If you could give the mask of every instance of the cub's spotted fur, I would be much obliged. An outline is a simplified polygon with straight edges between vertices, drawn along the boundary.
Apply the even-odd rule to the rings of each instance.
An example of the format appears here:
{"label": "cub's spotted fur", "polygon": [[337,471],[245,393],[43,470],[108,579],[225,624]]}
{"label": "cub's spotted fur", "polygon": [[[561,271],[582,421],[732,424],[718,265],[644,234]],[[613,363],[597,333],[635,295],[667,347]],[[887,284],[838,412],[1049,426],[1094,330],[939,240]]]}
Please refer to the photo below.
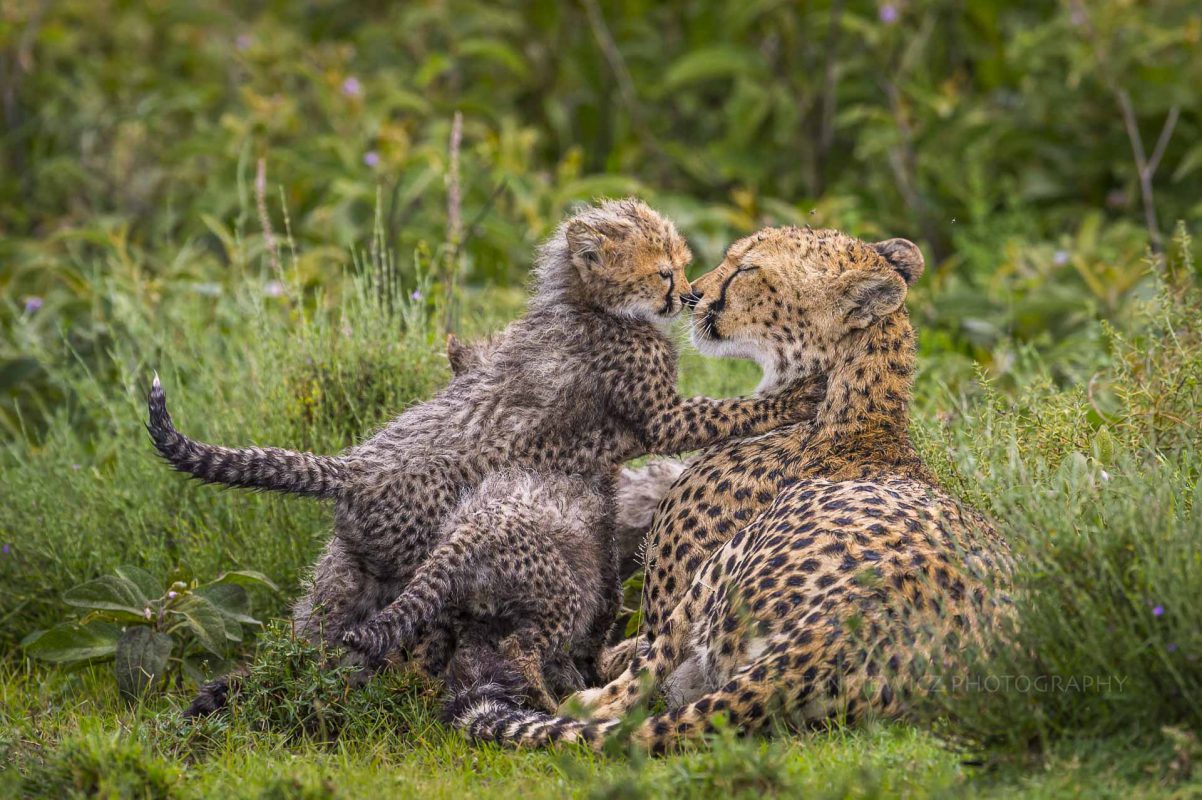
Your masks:
{"label": "cub's spotted fur", "polygon": [[[663,457],[639,467],[623,467],[618,471],[617,487],[613,510],[615,516],[614,527],[618,553],[620,582],[633,575],[642,564],[644,541],[652,523],[656,506],[685,469],[685,461]],[[490,357],[500,340],[500,334],[495,334],[470,342],[463,342],[450,333],[447,339],[447,357],[453,374],[457,376],[468,372]],[[810,404],[815,403],[818,398],[812,396],[804,401]]]}
{"label": "cub's spotted fur", "polygon": [[[683,270],[690,258],[689,249],[670,222],[636,200],[606,202],[569,218],[541,249],[534,272],[535,287],[526,315],[508,328],[486,361],[456,378],[437,396],[404,412],[367,441],[334,458],[267,448],[230,449],[192,441],[173,429],[158,382],[151,391],[149,430],[158,450],[172,465],[205,481],[310,494],[335,500],[335,532],[315,569],[311,589],[294,610],[299,634],[347,644],[378,664],[398,641],[396,626],[409,601],[398,600],[431,550],[449,535],[444,523],[466,495],[496,471],[511,469],[576,476],[602,497],[612,497],[617,464],[644,453],[672,453],[704,446],[726,437],[768,430],[805,413],[787,393],[759,399],[681,399],[676,391],[676,351],[660,327],[679,312],[689,285]],[[605,575],[607,601],[599,604],[588,646],[583,648],[586,675],[612,620],[617,600],[616,567]],[[434,619],[420,651],[431,671],[439,671],[454,640],[450,621]],[[223,699],[220,686],[194,708],[199,714]]]}
{"label": "cub's spotted fur", "polygon": [[826,391],[814,421],[788,425],[763,436],[715,445],[695,459],[660,504],[648,543],[643,608],[648,641],[616,681],[576,697],[596,719],[581,721],[523,710],[482,691],[451,708],[452,719],[474,737],[526,744],[581,740],[597,747],[618,724],[617,717],[653,690],[663,690],[670,709],[643,722],[633,732],[634,741],[656,751],[707,731],[719,711],[743,731],[761,728],[771,719],[798,726],[831,716],[899,715],[917,690],[924,659],[941,657],[941,649],[976,640],[1007,611],[1008,548],[983,519],[942,492],[910,443],[907,420],[914,363],[914,336],[903,304],[907,285],[921,275],[923,260],[915,245],[900,239],[868,245],[835,231],[767,229],[732,246],[723,264],[693,285],[702,298],[693,315],[694,341],[704,353],[756,359],[765,371],[764,387],[825,381]]}

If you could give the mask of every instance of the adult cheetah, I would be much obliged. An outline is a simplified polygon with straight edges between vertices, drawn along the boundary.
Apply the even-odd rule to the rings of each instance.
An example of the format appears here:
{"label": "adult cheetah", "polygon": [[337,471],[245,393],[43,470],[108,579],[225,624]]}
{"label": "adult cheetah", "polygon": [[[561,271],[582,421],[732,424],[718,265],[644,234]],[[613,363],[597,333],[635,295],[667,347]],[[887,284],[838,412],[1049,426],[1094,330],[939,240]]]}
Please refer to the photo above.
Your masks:
{"label": "adult cheetah", "polygon": [[752,731],[774,719],[799,726],[837,714],[853,720],[870,713],[897,717],[922,685],[918,672],[925,657],[938,657],[947,640],[977,640],[1007,606],[1003,592],[1010,571],[1008,549],[984,519],[943,492],[914,449],[907,431],[914,364],[914,334],[903,304],[908,287],[924,270],[919,248],[900,238],[869,245],[834,230],[767,229],[734,244],[721,265],[694,284],[693,342],[705,354],[755,359],[765,372],[761,390],[825,380],[826,392],[813,422],[787,425],[765,435],[716,445],[695,459],[660,504],[649,540],[643,606],[648,644],[610,685],[575,696],[594,718],[587,721],[523,711],[483,692],[458,699],[448,716],[473,737],[523,744],[581,740],[597,748],[619,723],[616,717],[657,689],[663,689],[670,710],[645,720],[631,734],[636,743],[656,751],[706,732],[719,712],[741,730]]}

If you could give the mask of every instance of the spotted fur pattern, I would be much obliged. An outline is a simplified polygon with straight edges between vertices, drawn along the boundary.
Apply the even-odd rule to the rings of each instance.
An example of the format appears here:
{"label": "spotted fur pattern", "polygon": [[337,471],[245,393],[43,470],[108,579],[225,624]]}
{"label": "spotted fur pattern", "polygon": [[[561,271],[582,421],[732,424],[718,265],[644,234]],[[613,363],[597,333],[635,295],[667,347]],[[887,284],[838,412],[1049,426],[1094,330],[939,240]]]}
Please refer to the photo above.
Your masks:
{"label": "spotted fur pattern", "polygon": [[[686,463],[679,459],[661,458],[636,467],[623,466],[618,473],[616,493],[613,508],[615,516],[614,527],[619,559],[619,579],[623,581],[632,576],[642,565],[644,539],[651,526],[657,505],[685,469]],[[447,358],[454,375],[458,376],[474,369],[489,359],[499,343],[500,336],[496,334],[469,342],[462,341],[450,333],[447,339]]]}
{"label": "spotted fur pattern", "polygon": [[[506,469],[575,476],[597,494],[612,497],[616,469],[623,461],[647,453],[674,453],[706,446],[729,436],[760,432],[813,412],[788,392],[751,399],[680,398],[676,390],[676,353],[662,326],[679,312],[690,287],[683,270],[690,258],[689,249],[670,222],[638,201],[624,199],[590,207],[566,221],[540,250],[534,272],[534,289],[526,315],[508,327],[485,361],[457,377],[433,399],[408,409],[365,442],[341,454],[333,536],[315,567],[311,590],[295,607],[296,630],[306,637],[347,644],[372,663],[381,663],[395,643],[407,638],[390,631],[412,607],[405,589],[435,547],[452,535],[445,522],[466,496],[491,474]],[[279,477],[293,463],[306,468],[292,483],[308,481],[312,462],[285,451],[255,450],[236,473],[244,485],[289,490],[290,482]],[[177,468],[206,479],[221,480],[227,474],[176,456],[207,447],[178,435],[181,445],[161,451]],[[448,642],[447,622],[430,620],[430,642]],[[612,616],[617,591],[615,571],[610,577],[608,613]],[[426,655],[436,665],[446,645],[429,644]],[[256,471],[269,469],[273,479],[255,479]]]}
{"label": "spotted fur pattern", "polygon": [[662,500],[649,536],[643,602],[645,647],[638,649],[628,668],[607,686],[578,694],[574,703],[591,711],[591,721],[539,714],[490,697],[456,707],[455,723],[474,737],[528,745],[577,740],[599,747],[625,711],[659,690],[670,707],[633,730],[633,741],[657,751],[705,733],[719,712],[745,732],[763,728],[770,720],[799,726],[830,717],[898,716],[922,684],[923,666],[949,649],[976,642],[1007,612],[1008,549],[986,520],[942,491],[909,442],[908,411],[914,366],[914,335],[903,305],[907,285],[921,274],[923,262],[917,247],[900,239],[869,245],[837,232],[771,228],[732,245],[722,265],[695,283],[694,340],[703,353],[756,359],[765,372],[764,388],[824,381],[826,393],[813,422],[787,425],[767,434],[713,446],[697,457]]}

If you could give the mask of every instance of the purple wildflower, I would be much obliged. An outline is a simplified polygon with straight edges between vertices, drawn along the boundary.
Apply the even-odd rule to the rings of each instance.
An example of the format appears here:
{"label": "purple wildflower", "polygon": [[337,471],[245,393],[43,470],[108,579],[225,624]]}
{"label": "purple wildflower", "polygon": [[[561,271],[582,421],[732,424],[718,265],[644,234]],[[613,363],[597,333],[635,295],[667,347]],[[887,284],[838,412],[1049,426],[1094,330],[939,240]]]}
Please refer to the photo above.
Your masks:
{"label": "purple wildflower", "polygon": [[178,596],[178,592],[174,591],[169,591],[167,594],[167,598],[170,600],[176,599]]}
{"label": "purple wildflower", "polygon": [[878,16],[881,22],[891,25],[897,22],[899,15],[899,11],[896,5],[889,3],[879,6]]}
{"label": "purple wildflower", "polygon": [[71,466],[72,470],[79,471],[82,467],[83,466],[79,463],[72,463]]}
{"label": "purple wildflower", "polygon": [[238,51],[242,52],[248,50],[253,44],[253,37],[249,34],[245,33],[238,35],[235,41],[235,46]]}
{"label": "purple wildflower", "polygon": [[1178,643],[1169,643],[1165,646],[1168,652],[1173,653],[1178,650]]}
{"label": "purple wildflower", "polygon": [[1166,612],[1163,606],[1159,604],[1153,607],[1152,612],[1153,616],[1158,617],[1162,616]]}
{"label": "purple wildflower", "polygon": [[264,294],[270,297],[281,297],[284,293],[284,284],[278,280],[269,280],[264,286]]}
{"label": "purple wildflower", "polygon": [[1070,255],[1067,250],[1059,249],[1061,250],[1056,250],[1053,256],[1053,263],[1058,266],[1062,266],[1068,263]]}
{"label": "purple wildflower", "polygon": [[44,304],[44,300],[40,297],[36,296],[31,296],[26,299],[24,307],[26,314],[32,315],[42,308]]}
{"label": "purple wildflower", "polygon": [[344,80],[341,86],[342,94],[348,97],[359,98],[362,94],[362,85],[358,78],[354,76],[350,76]]}
{"label": "purple wildflower", "polygon": [[378,166],[380,162],[380,155],[374,150],[365,153],[363,157],[364,164],[369,167],[374,168]]}
{"label": "purple wildflower", "polygon": [[423,299],[423,295],[420,290],[415,290],[411,293],[410,297],[412,301],[417,302],[421,301]]}
{"label": "purple wildflower", "polygon": [[7,555],[11,552],[11,548],[9,544],[5,543],[0,549],[0,553]]}

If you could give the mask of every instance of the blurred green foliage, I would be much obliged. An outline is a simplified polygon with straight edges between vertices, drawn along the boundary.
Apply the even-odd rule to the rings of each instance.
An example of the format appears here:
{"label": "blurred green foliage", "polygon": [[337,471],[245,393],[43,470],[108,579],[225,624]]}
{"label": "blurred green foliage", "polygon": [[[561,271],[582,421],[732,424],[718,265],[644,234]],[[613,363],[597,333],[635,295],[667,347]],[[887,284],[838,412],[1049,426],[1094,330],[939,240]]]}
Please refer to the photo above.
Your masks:
{"label": "blurred green foliage", "polygon": [[[114,329],[115,306],[127,297],[155,308],[177,294],[230,292],[248,272],[275,287],[265,252],[295,247],[294,277],[307,303],[318,288],[333,302],[353,245],[371,240],[376,208],[384,243],[412,277],[408,254],[424,246],[439,284],[520,284],[534,246],[573,201],[637,191],[678,219],[705,268],[733,238],[768,223],[826,224],[867,236],[905,235],[921,242],[932,266],[916,301],[930,350],[965,355],[948,377],[965,377],[969,358],[1004,376],[1017,363],[1012,342],[1029,343],[1055,360],[1060,379],[1085,379],[1097,365],[1100,319],[1119,319],[1146,272],[1141,258],[1149,241],[1138,164],[1120,98],[1125,96],[1147,161],[1160,150],[1151,184],[1159,226],[1201,220],[1202,9],[1188,0],[1006,3],[945,0],[655,3],[649,0],[352,2],[341,0],[177,3],[170,0],[0,0],[0,387],[0,425],[12,434],[68,399],[47,372],[48,361],[103,352],[128,332]],[[458,180],[454,180],[449,143],[454,112],[464,114]],[[455,212],[447,211],[452,185],[462,198]],[[1160,149],[1157,140],[1170,116],[1174,124]]]}

